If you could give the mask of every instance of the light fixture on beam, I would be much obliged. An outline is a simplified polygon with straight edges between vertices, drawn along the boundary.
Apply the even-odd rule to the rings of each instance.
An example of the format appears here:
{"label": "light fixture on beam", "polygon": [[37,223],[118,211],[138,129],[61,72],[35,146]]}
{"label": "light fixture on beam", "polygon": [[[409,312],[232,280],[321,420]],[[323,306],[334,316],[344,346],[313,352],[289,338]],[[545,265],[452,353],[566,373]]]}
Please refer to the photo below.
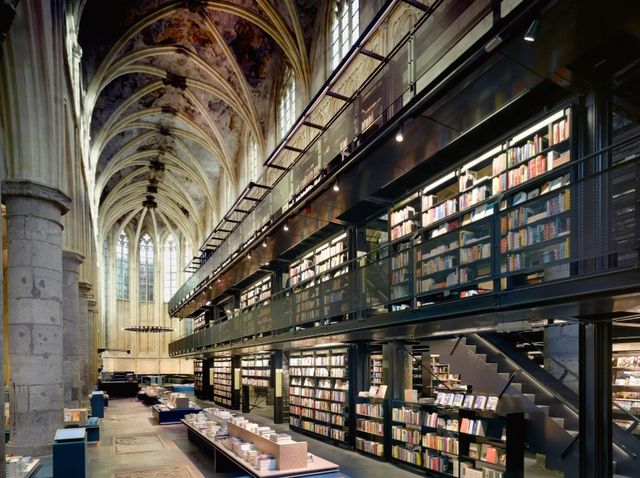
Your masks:
{"label": "light fixture on beam", "polygon": [[534,19],[527,30],[524,36],[524,40],[528,42],[535,42],[536,40],[539,22],[538,19]]}

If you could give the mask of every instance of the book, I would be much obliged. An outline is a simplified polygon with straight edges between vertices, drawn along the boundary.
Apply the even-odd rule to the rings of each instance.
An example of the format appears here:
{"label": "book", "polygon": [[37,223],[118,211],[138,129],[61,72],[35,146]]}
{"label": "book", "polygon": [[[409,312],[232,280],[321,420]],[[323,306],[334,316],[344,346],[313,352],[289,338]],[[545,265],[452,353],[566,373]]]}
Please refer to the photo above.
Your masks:
{"label": "book", "polygon": [[498,453],[496,448],[490,445],[484,444],[481,450],[481,459],[486,462],[494,464],[498,464]]}
{"label": "book", "polygon": [[466,395],[463,402],[463,408],[469,408],[469,409],[473,408],[474,396],[475,395],[468,394],[470,395]]}
{"label": "book", "polygon": [[477,395],[474,404],[474,408],[484,410],[486,402],[486,396],[482,395]]}
{"label": "book", "polygon": [[453,406],[457,407],[461,407],[463,403],[464,398],[464,394],[460,393],[457,393],[454,395]]}
{"label": "book", "polygon": [[445,400],[444,405],[447,406],[451,406],[453,405],[454,397],[454,393],[453,393],[450,392],[445,394]]}
{"label": "book", "polygon": [[469,446],[469,457],[473,459],[479,459],[480,457],[480,444],[476,443],[470,443]]}
{"label": "book", "polygon": [[374,396],[377,398],[385,398],[387,390],[387,385],[382,384],[384,385],[379,385],[376,392]]}
{"label": "book", "polygon": [[445,394],[443,393],[438,392],[436,395],[435,404],[442,405],[444,404],[445,396]]}
{"label": "book", "polygon": [[486,403],[485,410],[496,411],[498,403],[499,398],[496,396],[489,396]]}

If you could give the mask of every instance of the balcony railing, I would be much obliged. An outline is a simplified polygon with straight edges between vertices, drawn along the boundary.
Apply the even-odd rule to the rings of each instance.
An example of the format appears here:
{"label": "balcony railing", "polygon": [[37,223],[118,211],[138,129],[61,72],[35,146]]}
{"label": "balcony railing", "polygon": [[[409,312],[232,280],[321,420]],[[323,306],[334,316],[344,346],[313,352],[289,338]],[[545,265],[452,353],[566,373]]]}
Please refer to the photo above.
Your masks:
{"label": "balcony railing", "polygon": [[[417,24],[386,57],[375,32],[365,32],[352,49],[350,55],[329,79],[309,111],[305,112],[285,139],[266,162],[268,166],[257,183],[273,187],[239,223],[229,223],[234,228],[221,242],[217,241],[214,252],[200,260],[198,269],[179,289],[169,303],[169,314],[175,313],[217,275],[225,269],[238,254],[255,243],[259,236],[272,221],[283,214],[322,181],[330,163],[347,161],[349,156],[385,124],[390,122],[418,93],[433,86],[440,75],[444,72],[474,44],[492,29],[494,21],[490,0],[439,0],[430,6]],[[336,111],[319,129],[304,125],[317,123],[322,111]],[[516,8],[520,1],[509,2],[509,9]],[[501,15],[505,16],[511,11],[503,6]],[[297,142],[302,136],[307,138],[301,146]],[[286,145],[295,146],[294,150],[303,149],[302,153],[295,152]],[[391,2],[390,11],[401,2]],[[337,101],[340,107],[328,104]],[[353,84],[360,77],[362,82]],[[430,45],[419,49],[418,45]]]}
{"label": "balcony railing", "polygon": [[[360,257],[273,295],[268,303],[257,309],[233,314],[229,319],[172,342],[168,349],[171,356],[197,354],[218,345],[239,343],[269,335],[273,336],[341,321],[352,320],[405,310],[426,310],[446,302],[453,306],[482,297],[494,297],[487,307],[495,307],[502,294],[534,288],[546,284],[557,284],[611,272],[638,269],[638,211],[640,168],[638,157],[639,137],[587,158],[569,163],[557,171],[578,178],[594,158],[633,146],[634,152],[611,167],[510,207],[501,207],[502,197],[493,197],[495,214],[425,241],[420,231],[371,251]],[[553,209],[552,221],[564,221],[568,228],[542,236],[531,230],[533,240],[527,246],[512,245],[505,251],[505,241],[515,216],[523,208],[539,210],[552,202],[564,197],[569,207],[565,210]],[[544,217],[530,216],[529,228],[544,223]],[[437,248],[446,243],[456,243],[455,247]],[[398,275],[399,263],[408,265]],[[550,295],[538,300],[551,300]],[[437,261],[446,255],[451,258]],[[434,259],[433,265],[424,265]]]}

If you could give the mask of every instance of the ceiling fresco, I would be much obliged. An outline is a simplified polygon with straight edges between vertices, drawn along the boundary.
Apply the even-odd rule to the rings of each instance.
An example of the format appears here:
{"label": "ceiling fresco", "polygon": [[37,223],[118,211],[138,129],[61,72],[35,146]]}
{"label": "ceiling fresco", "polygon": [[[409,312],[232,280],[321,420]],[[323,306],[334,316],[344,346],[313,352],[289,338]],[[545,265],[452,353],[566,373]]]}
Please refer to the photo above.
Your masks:
{"label": "ceiling fresco", "polygon": [[[163,223],[180,228],[196,248],[207,233],[203,228],[212,221],[210,216],[220,212],[218,184],[225,181],[237,186],[240,170],[238,163],[247,133],[254,137],[261,150],[265,152],[267,125],[271,124],[276,77],[286,59],[302,77],[309,71],[309,51],[318,15],[326,1],[300,0],[179,1],[161,0],[88,0],[83,11],[78,40],[83,51],[82,64],[83,85],[87,89],[85,113],[90,124],[90,168],[96,187],[94,201],[99,210],[99,232],[103,235],[116,225],[148,227],[148,219],[140,220],[144,213],[143,202],[151,193],[157,201],[156,217]],[[147,187],[152,180],[158,187],[150,193]],[[309,78],[295,78],[303,84],[309,84]]]}

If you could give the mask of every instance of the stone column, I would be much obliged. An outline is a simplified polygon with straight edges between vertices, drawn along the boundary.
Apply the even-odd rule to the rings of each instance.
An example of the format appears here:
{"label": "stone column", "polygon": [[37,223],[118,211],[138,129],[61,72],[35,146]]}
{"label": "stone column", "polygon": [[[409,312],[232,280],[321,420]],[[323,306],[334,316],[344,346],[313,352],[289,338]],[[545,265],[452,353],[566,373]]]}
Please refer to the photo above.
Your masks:
{"label": "stone column", "polygon": [[8,254],[8,290],[10,377],[9,388],[10,393],[11,439],[7,446],[7,452],[19,455],[34,455],[39,456],[52,453],[51,447],[56,429],[63,426],[63,380],[62,267],[62,233],[61,216],[67,212],[71,202],[69,198],[56,189],[26,181],[3,181],[2,194],[6,206]]}
{"label": "stone column", "polygon": [[81,326],[82,318],[79,313],[78,268],[85,258],[77,253],[66,250],[62,252],[63,296],[62,310],[63,314],[63,340],[64,392],[64,406],[70,408],[79,408],[82,396],[81,379],[83,374],[81,349],[84,339],[81,334]]}
{"label": "stone column", "polygon": [[97,375],[97,348],[98,344],[97,339],[97,327],[96,323],[97,319],[97,303],[95,299],[90,299],[87,301],[88,307],[88,334],[89,338],[88,345],[89,343],[88,353],[89,375],[88,373],[89,380],[88,384],[90,392],[97,383],[98,376]]}
{"label": "stone column", "polygon": [[[545,369],[557,378],[559,378],[564,374],[564,370],[563,366],[570,370],[579,375],[579,330],[580,326],[576,323],[549,326],[544,329],[544,351],[559,362],[562,366],[552,360],[545,358]],[[579,379],[568,373],[563,379],[563,383],[577,393],[579,393]]]}
{"label": "stone column", "polygon": [[79,330],[80,344],[78,352],[79,354],[78,361],[82,364],[81,385],[81,390],[82,400],[88,400],[90,379],[89,378],[90,368],[88,360],[89,340],[89,328],[88,323],[90,319],[87,302],[90,297],[90,292],[92,288],[91,284],[87,282],[79,282],[79,289],[80,293],[79,298]]}

